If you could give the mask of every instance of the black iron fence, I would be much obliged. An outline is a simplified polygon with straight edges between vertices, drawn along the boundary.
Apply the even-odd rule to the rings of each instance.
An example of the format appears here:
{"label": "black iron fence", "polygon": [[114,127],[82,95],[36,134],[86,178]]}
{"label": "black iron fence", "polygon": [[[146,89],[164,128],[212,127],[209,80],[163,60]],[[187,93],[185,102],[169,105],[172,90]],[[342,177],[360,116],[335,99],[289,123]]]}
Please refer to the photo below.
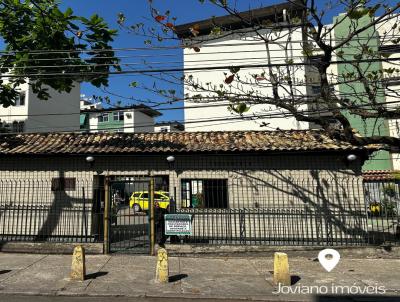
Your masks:
{"label": "black iron fence", "polygon": [[400,204],[398,183],[365,183],[360,179],[355,178],[309,179],[301,180],[285,179],[285,181],[267,181],[252,177],[250,181],[239,178],[226,181],[203,182],[199,186],[199,180],[184,180],[180,197],[171,207],[173,213],[192,214],[192,236],[181,236],[179,242],[194,244],[269,245],[304,245],[351,246],[388,243],[400,244],[399,210]]}
{"label": "black iron fence", "polygon": [[55,178],[51,181],[43,180],[0,180],[0,241],[58,242],[94,242],[102,240],[102,226],[101,189],[93,190],[93,181],[67,181]]}
{"label": "black iron fence", "polygon": [[[268,180],[252,175],[238,174],[234,177],[220,178],[183,178],[173,187],[168,187],[169,181],[165,176],[156,183],[154,199],[162,208],[172,213],[192,214],[192,234],[168,239],[185,244],[280,245],[299,245],[356,246],[372,244],[400,244],[400,197],[399,182],[367,182],[354,178],[310,179],[294,180],[289,178]],[[104,237],[104,214],[105,188],[91,180],[79,180],[64,178],[50,180],[0,180],[0,241],[59,242],[102,242]],[[109,190],[111,204],[110,229],[111,250],[121,251],[136,247],[148,250],[150,231],[148,213],[149,192],[147,179],[121,179],[114,181]],[[113,208],[113,202],[120,198],[119,205]]]}
{"label": "black iron fence", "polygon": [[400,181],[381,181],[379,182],[364,182],[364,196],[367,209],[368,232],[370,244],[400,243]]}

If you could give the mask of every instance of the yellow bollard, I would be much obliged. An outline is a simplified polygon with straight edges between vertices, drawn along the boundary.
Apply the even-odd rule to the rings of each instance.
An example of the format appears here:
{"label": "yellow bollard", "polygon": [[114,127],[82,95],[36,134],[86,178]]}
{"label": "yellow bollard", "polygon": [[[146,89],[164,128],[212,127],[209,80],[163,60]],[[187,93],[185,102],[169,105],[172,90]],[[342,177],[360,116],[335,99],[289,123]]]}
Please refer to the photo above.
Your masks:
{"label": "yellow bollard", "polygon": [[86,272],[85,259],[85,249],[81,246],[77,246],[74,248],[72,260],[71,276],[70,274],[71,280],[80,281],[84,281],[85,279]]}
{"label": "yellow bollard", "polygon": [[169,274],[168,257],[166,249],[162,248],[160,248],[157,253],[157,258],[156,277],[156,282],[163,283],[168,283],[169,281]]}
{"label": "yellow bollard", "polygon": [[285,253],[276,252],[274,255],[274,270],[273,281],[274,285],[278,285],[279,283],[286,286],[290,286],[291,284],[291,279],[289,271],[288,255]]}

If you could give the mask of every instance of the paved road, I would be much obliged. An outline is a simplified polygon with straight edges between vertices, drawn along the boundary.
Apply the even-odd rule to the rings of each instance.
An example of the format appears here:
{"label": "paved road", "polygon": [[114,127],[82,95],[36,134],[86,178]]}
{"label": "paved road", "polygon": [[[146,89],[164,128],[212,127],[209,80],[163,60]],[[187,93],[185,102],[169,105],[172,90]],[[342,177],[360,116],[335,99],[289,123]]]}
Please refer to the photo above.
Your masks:
{"label": "paved road", "polygon": [[[92,302],[176,302],[187,302],[193,300],[205,302],[221,301],[226,302],[244,302],[244,299],[219,299],[185,298],[152,297],[86,297],[56,296],[34,296],[12,295],[0,295],[0,301],[15,302]],[[343,296],[341,297],[337,296],[333,297],[324,296],[320,297],[315,297],[314,302],[400,302],[400,297],[378,297],[374,296],[350,297]],[[252,302],[262,301],[265,302],[290,301],[301,301],[300,296],[289,300],[255,300],[251,299]]]}
{"label": "paved road", "polygon": [[[22,296],[4,295],[0,295],[0,301],[15,302],[74,302],[176,302],[188,302],[194,299],[183,298],[171,298],[159,297],[155,298],[149,297],[79,297],[57,296]],[[219,301],[229,302],[243,302],[243,299],[235,300],[223,299]],[[203,302],[207,302],[218,301],[214,299],[195,299],[196,300],[200,300]],[[269,302],[264,300],[260,300],[258,301]],[[251,301],[257,301],[256,299]]]}

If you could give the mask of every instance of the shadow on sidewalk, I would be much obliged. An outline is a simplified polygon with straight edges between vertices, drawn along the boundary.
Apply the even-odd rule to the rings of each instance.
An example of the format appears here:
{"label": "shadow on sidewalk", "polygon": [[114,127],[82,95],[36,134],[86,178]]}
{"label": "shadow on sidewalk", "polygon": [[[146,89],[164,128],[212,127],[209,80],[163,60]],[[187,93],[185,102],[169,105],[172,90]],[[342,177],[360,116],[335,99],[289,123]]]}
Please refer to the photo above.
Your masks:
{"label": "shadow on sidewalk", "polygon": [[3,274],[5,274],[11,272],[11,270],[0,270],[0,275]]}
{"label": "shadow on sidewalk", "polygon": [[102,271],[90,274],[87,274],[85,278],[86,280],[91,279],[98,279],[96,278],[104,276],[108,274],[108,272],[100,272]]}
{"label": "shadow on sidewalk", "polygon": [[301,277],[296,275],[292,275],[291,278],[291,285],[295,285],[297,282],[301,280]]}
{"label": "shadow on sidewalk", "polygon": [[178,274],[176,275],[170,276],[169,278],[169,282],[176,282],[181,280],[189,276],[186,274]]}

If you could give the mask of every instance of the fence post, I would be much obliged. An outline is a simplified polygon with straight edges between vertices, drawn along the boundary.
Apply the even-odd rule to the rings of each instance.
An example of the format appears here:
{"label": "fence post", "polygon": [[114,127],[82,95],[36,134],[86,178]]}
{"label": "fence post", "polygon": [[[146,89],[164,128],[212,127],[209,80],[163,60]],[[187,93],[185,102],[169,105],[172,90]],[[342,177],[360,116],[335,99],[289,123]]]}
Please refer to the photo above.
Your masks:
{"label": "fence post", "polygon": [[104,250],[105,254],[109,254],[109,218],[110,200],[109,181],[108,177],[105,180],[105,195],[104,214]]}
{"label": "fence post", "polygon": [[152,176],[150,179],[149,199],[149,212],[150,218],[149,216],[150,228],[150,255],[154,256],[155,254],[155,217],[154,198],[154,179]]}

